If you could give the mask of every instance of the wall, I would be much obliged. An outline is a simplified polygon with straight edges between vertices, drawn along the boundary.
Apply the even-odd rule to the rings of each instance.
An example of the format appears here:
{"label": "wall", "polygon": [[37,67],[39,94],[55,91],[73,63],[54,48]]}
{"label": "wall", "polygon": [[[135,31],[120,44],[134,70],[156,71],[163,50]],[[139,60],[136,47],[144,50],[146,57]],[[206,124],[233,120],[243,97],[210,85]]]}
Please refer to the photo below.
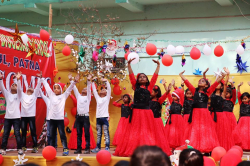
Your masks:
{"label": "wall", "polygon": [[[124,31],[124,38],[134,39],[141,34],[145,36],[155,31],[157,31],[155,35],[149,38],[151,40],[170,40],[193,41],[200,40],[204,41],[241,39],[250,34],[250,21],[243,17],[236,5],[225,7],[223,7],[214,1],[209,1],[207,2],[184,3],[166,4],[146,6],[144,13],[133,13],[121,7],[113,8],[104,8],[98,9],[102,15],[112,14],[120,17],[118,21],[121,21]],[[174,57],[174,64],[170,67],[162,67],[160,73],[162,75],[177,75],[181,70],[186,70],[186,74],[191,75],[193,74],[194,70],[198,68],[203,71],[208,67],[210,67],[208,74],[212,74],[217,68],[228,67],[232,73],[236,73],[235,62],[236,54],[234,50],[241,42],[237,42],[233,43],[221,43],[226,52],[222,57],[218,58],[213,55],[207,56],[203,55],[199,60],[195,61],[186,56],[187,61],[185,66],[181,68],[181,57]],[[10,19],[17,20],[34,24],[44,25],[48,25],[48,17],[33,13],[3,13],[0,17],[5,17]],[[151,59],[141,58],[140,63],[132,66],[136,73],[143,72],[151,75],[155,66],[151,64]],[[186,45],[197,44],[194,42],[154,42],[158,48],[165,47],[169,44],[178,45]],[[55,28],[63,28],[65,19],[59,12],[58,16],[53,17],[53,23]],[[245,15],[250,14],[250,5],[248,5],[242,1],[236,1]],[[20,29],[32,33],[39,33],[39,28],[24,26],[19,25]],[[15,24],[0,20],[0,26],[14,27]],[[243,54],[242,59],[244,61],[249,61],[249,50]],[[53,31],[53,37],[58,38],[62,37],[57,33]],[[144,53],[139,53],[140,57],[149,57]],[[187,47],[184,51],[188,53],[191,48]],[[118,53],[119,56],[123,56],[124,52],[123,51]],[[203,46],[196,46],[202,51]],[[66,14],[66,10],[62,10],[62,14]],[[218,44],[212,45],[212,49]],[[132,41],[128,43],[132,46]],[[247,49],[249,43],[247,41]],[[124,41],[123,42],[119,45],[123,45]]]}

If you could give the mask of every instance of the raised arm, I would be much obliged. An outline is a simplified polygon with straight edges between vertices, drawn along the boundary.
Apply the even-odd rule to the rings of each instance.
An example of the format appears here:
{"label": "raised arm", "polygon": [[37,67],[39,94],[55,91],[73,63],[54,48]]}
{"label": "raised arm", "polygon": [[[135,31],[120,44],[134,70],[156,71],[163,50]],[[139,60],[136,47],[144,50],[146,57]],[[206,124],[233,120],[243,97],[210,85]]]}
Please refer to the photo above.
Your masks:
{"label": "raised arm", "polygon": [[38,79],[37,85],[34,91],[34,95],[37,97],[38,97],[39,91],[40,88],[41,90],[41,85],[42,79],[41,81],[42,76],[42,72],[41,71],[38,75],[37,73]]}
{"label": "raised arm", "polygon": [[238,101],[241,106],[242,101],[241,100],[241,95],[240,88],[243,84],[243,82],[240,82],[239,86],[238,84]]}
{"label": "raised arm", "polygon": [[135,87],[136,83],[136,79],[135,79],[133,71],[131,67],[131,63],[135,58],[131,59],[128,61],[128,68],[130,81],[132,85],[133,89],[137,88]]}
{"label": "raised arm", "polygon": [[5,88],[3,81],[3,75],[0,71],[0,89],[4,96],[7,97],[6,94],[7,96],[7,90]]}
{"label": "raised arm", "polygon": [[184,88],[184,81],[183,80],[181,84],[181,88],[184,92],[185,91]]}
{"label": "raised arm", "polygon": [[[94,82],[92,82],[92,87],[93,93],[96,99],[96,100],[100,98],[97,92],[96,87]],[[93,78],[93,80],[94,80],[94,79]]]}
{"label": "raised arm", "polygon": [[194,86],[185,78],[183,74],[185,71],[185,69],[183,72],[179,73],[179,74],[182,79],[183,82],[184,80],[184,83],[194,96],[196,90]]}
{"label": "raised arm", "polygon": [[165,92],[158,100],[158,101],[161,105],[166,99],[167,97],[168,99],[168,96],[169,92]]}
{"label": "raised arm", "polygon": [[180,73],[179,74],[179,75],[184,82],[187,80],[183,74],[184,74],[185,70]]}
{"label": "raised arm", "polygon": [[170,92],[172,87],[172,84],[170,83],[167,89],[166,94],[168,99],[171,105],[172,101],[173,103],[172,97]]}
{"label": "raised arm", "polygon": [[107,97],[110,98],[111,96],[111,88],[110,84],[106,78],[105,83],[106,81],[107,91]]}
{"label": "raised arm", "polygon": [[68,87],[64,93],[65,97],[67,98],[71,93],[71,92],[73,89],[77,81],[78,82],[79,81],[79,77],[80,77],[78,73],[75,77],[75,79],[73,83],[72,81],[69,87]]}
{"label": "raised arm", "polygon": [[54,95],[54,93],[45,79],[42,79],[42,82],[47,93],[49,97],[53,97],[51,96]]}
{"label": "raised arm", "polygon": [[113,105],[117,107],[121,107],[123,105],[119,103],[117,103],[123,99],[123,94],[119,99],[113,102]]}
{"label": "raised arm", "polygon": [[203,78],[206,79],[206,74],[209,69],[208,67],[203,73]]}
{"label": "raised arm", "polygon": [[39,92],[47,107],[48,107],[49,99],[47,96],[46,97],[40,88],[39,91]]}
{"label": "raised arm", "polygon": [[22,94],[23,91],[22,90],[20,78],[21,78],[21,72],[18,72],[16,76],[17,80],[17,94],[20,100],[22,96]]}
{"label": "raised arm", "polygon": [[226,73],[227,73],[224,85],[222,94],[222,98],[225,99],[227,88],[228,81],[229,79],[229,75],[230,73],[228,69],[225,69]]}
{"label": "raised arm", "polygon": [[160,68],[160,62],[155,60],[151,60],[158,65],[157,66],[157,67],[154,73],[157,75],[158,75]]}
{"label": "raised arm", "polygon": [[129,59],[128,64],[128,68],[129,74],[133,74],[133,71],[131,66],[131,62],[137,58],[132,58],[134,59]]}

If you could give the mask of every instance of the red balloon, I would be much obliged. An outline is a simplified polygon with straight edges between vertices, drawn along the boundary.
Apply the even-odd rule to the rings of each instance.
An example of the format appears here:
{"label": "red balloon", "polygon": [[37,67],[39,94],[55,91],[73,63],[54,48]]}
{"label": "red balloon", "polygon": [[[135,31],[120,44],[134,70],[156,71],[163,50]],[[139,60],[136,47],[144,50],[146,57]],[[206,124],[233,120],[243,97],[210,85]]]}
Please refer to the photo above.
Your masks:
{"label": "red balloon", "polygon": [[111,155],[109,151],[105,150],[101,150],[97,153],[96,158],[99,164],[105,165],[109,163],[111,160]]}
{"label": "red balloon", "polygon": [[162,60],[163,65],[167,66],[171,66],[173,64],[173,60],[172,56],[168,55],[163,55]]}
{"label": "red balloon", "polygon": [[47,160],[53,160],[56,156],[56,149],[52,146],[46,146],[42,151],[42,153],[43,157]]}
{"label": "red balloon", "polygon": [[66,45],[63,49],[62,51],[63,55],[68,56],[71,54],[71,50],[70,47]]}
{"label": "red balloon", "polygon": [[203,156],[204,162],[204,166],[216,166],[216,165],[213,159],[209,158],[205,156]]}
{"label": "red balloon", "polygon": [[77,100],[74,95],[71,94],[70,97],[71,98],[73,102],[75,107],[77,106]]}
{"label": "red balloon", "polygon": [[222,46],[219,45],[215,47],[214,52],[215,56],[220,57],[224,54],[224,50]]}
{"label": "red balloon", "polygon": [[71,110],[72,115],[75,116],[77,113],[77,107],[73,107]]}
{"label": "red balloon", "polygon": [[1,165],[3,161],[3,157],[0,153],[0,163]]}
{"label": "red balloon", "polygon": [[201,54],[200,50],[195,47],[194,46],[191,50],[190,55],[191,58],[195,60],[198,60],[200,58]]}
{"label": "red balloon", "polygon": [[64,126],[68,126],[69,122],[69,120],[66,116],[64,119]]}
{"label": "red balloon", "polygon": [[243,155],[243,149],[239,146],[236,145],[231,148],[232,149],[238,149],[241,153],[241,158]]}
{"label": "red balloon", "polygon": [[129,53],[130,55],[130,51],[127,51],[124,55],[124,57],[127,61],[128,59],[127,60]]}
{"label": "red balloon", "polygon": [[217,162],[218,161],[226,154],[226,150],[222,147],[215,147],[212,151],[211,157]]}
{"label": "red balloon", "polygon": [[48,41],[50,37],[50,34],[45,30],[41,29],[40,32],[40,36],[41,40],[46,41]]}
{"label": "red balloon", "polygon": [[242,160],[240,156],[239,158],[239,156],[232,153],[227,153],[226,155],[222,157],[220,162],[220,166],[237,166]]}
{"label": "red balloon", "polygon": [[113,91],[113,92],[115,95],[119,95],[123,92],[122,91],[119,85],[115,85],[117,86],[114,86]]}
{"label": "red balloon", "polygon": [[146,51],[148,55],[155,55],[157,51],[157,47],[153,44],[151,43],[147,43],[146,47]]}
{"label": "red balloon", "polygon": [[241,157],[241,151],[237,149],[233,148],[235,149],[231,149],[226,153],[231,153],[235,155],[239,155],[237,156]]}
{"label": "red balloon", "polygon": [[114,85],[118,85],[119,83],[119,79],[118,78],[115,78],[111,79],[111,84]]}

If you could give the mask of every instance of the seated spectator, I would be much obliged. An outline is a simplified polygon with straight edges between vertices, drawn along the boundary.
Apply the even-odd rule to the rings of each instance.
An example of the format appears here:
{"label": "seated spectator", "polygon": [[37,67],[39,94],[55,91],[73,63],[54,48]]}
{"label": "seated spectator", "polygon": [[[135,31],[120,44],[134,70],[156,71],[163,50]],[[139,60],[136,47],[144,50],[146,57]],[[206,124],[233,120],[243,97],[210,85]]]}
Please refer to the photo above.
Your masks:
{"label": "seated spectator", "polygon": [[131,157],[130,166],[171,166],[170,160],[168,156],[162,151],[162,149],[156,146],[143,146],[136,148]]}
{"label": "seated spectator", "polygon": [[203,156],[200,151],[199,151],[195,149],[185,149],[180,153],[179,162],[179,166],[204,166],[204,161]]}
{"label": "seated spectator", "polygon": [[61,166],[90,166],[86,163],[81,161],[69,161],[65,163]]}

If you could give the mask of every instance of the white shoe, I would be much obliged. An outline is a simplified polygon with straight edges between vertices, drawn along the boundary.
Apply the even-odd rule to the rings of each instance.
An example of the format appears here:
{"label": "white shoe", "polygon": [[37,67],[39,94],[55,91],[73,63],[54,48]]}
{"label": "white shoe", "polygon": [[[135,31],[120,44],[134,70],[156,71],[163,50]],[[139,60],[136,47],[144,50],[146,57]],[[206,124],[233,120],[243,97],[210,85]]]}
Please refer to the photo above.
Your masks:
{"label": "white shoe", "polygon": [[2,155],[6,155],[6,150],[2,149],[1,152]]}
{"label": "white shoe", "polygon": [[22,149],[18,149],[18,153],[19,155],[23,155],[23,150]]}

